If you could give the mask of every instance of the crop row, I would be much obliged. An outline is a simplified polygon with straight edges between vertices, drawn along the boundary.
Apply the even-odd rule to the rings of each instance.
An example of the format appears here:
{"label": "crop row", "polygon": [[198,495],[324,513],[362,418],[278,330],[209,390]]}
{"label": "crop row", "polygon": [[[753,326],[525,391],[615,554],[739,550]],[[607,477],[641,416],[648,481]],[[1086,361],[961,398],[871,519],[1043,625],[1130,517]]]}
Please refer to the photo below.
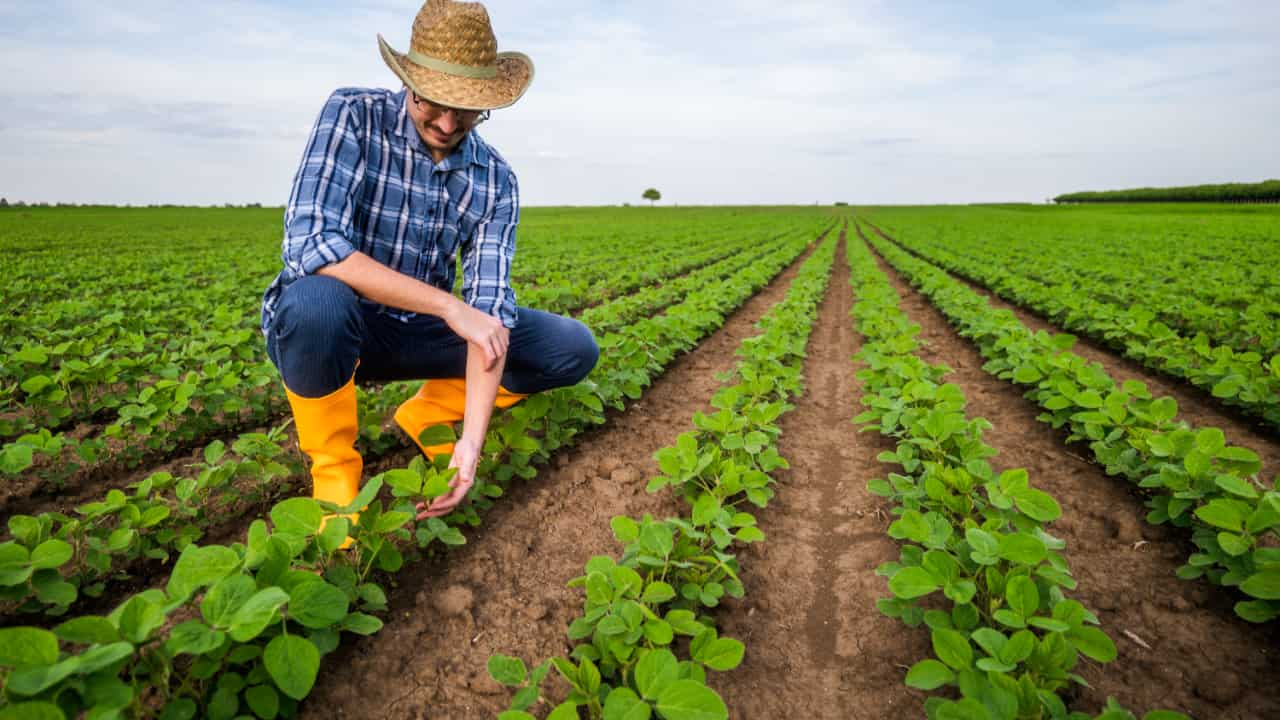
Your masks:
{"label": "crop row", "polygon": [[[5,327],[0,355],[0,438],[6,439],[44,427],[54,432],[66,424],[111,414],[161,380],[175,380],[192,371],[205,372],[207,359],[229,353],[244,361],[262,361],[264,356],[257,331],[256,294],[244,289],[265,286],[276,262],[274,252],[237,243],[199,254],[160,249],[138,264],[139,255],[125,252],[135,265],[109,283],[94,283],[91,270],[100,258],[78,258],[69,250],[47,257],[48,272],[32,280],[46,287],[60,287],[59,277],[73,278],[80,291],[73,299],[42,302],[36,289],[13,306],[22,310],[0,318]],[[515,281],[522,301],[529,306],[561,313],[614,296],[650,281],[731,253],[736,247],[789,224],[756,220],[750,225],[739,222],[735,231],[705,232],[700,228],[685,228],[680,233],[633,225],[617,243],[571,243],[583,229],[570,238],[522,241],[521,267],[530,279]],[[616,259],[645,253],[641,261],[610,273],[577,271],[572,281],[560,277],[570,247],[576,258]],[[149,228],[139,226],[134,246],[145,243]],[[221,274],[202,279],[202,268],[217,267]],[[205,383],[196,389],[199,394],[215,383]]]}
{"label": "crop row", "polygon": [[1097,300],[1119,306],[1140,306],[1184,336],[1204,332],[1214,344],[1224,344],[1242,352],[1252,350],[1268,355],[1280,352],[1280,334],[1274,324],[1280,313],[1280,291],[1252,269],[1255,265],[1272,263],[1276,250],[1275,221],[1265,216],[1223,214],[1207,224],[1201,216],[1193,222],[1173,216],[1134,217],[1092,209],[1039,216],[1020,212],[1011,218],[993,209],[964,212],[956,210],[885,215],[901,228],[897,234],[931,256],[935,248],[971,257],[992,245],[1008,268],[1016,268],[1019,275],[1048,284],[1064,284],[1091,293]]}
{"label": "crop row", "polygon": [[586,563],[583,574],[568,583],[584,590],[583,612],[568,628],[568,638],[576,644],[568,657],[554,657],[529,670],[521,659],[494,655],[487,669],[498,682],[516,689],[510,709],[499,720],[533,720],[529,710],[541,701],[541,686],[553,666],[572,689],[567,698],[549,711],[548,720],[574,720],[584,711],[591,720],[660,717],[669,720],[723,720],[729,716],[722,698],[706,684],[707,670],[727,671],[739,666],[746,648],[736,639],[720,637],[712,613],[725,597],[743,598],[742,569],[735,554],[739,546],[765,540],[747,504],[764,509],[773,496],[771,472],[788,466],[777,451],[778,419],[791,407],[786,400],[802,390],[802,370],[806,344],[829,277],[837,242],[831,237],[801,267],[786,296],[758,322],[759,334],[743,341],[737,353],[742,358],[729,381],[737,380],[713,396],[714,415],[694,414],[695,431],[682,433],[674,444],[655,453],[662,473],[648,482],[649,493],[671,487],[687,504],[689,515],[662,520],[616,516],[610,522],[616,538],[624,546],[619,557],[595,556]]}
{"label": "crop row", "polygon": [[[55,482],[108,461],[138,462],[142,458],[167,452],[218,431],[225,431],[270,420],[282,413],[284,404],[273,367],[263,359],[262,344],[256,329],[210,335],[219,343],[211,348],[196,340],[182,351],[183,358],[201,358],[198,367],[184,367],[181,360],[163,363],[152,354],[136,357],[105,351],[98,353],[100,363],[116,363],[136,368],[152,383],[131,394],[119,374],[112,374],[109,383],[118,402],[116,419],[96,433],[80,440],[46,427],[26,434],[0,448],[0,474],[14,475],[28,471],[38,455],[47,457],[32,473]],[[564,296],[582,303],[593,302],[670,278],[730,256],[747,243],[768,245],[771,241],[748,236],[698,249],[672,245],[669,257],[661,252],[634,264],[624,277],[608,284],[612,289],[591,294]],[[27,377],[21,384],[32,392],[22,401],[29,406],[65,409],[68,392],[64,385],[41,373]],[[558,298],[563,291],[547,288],[540,294]],[[30,348],[11,356],[20,360]]]}
{"label": "crop row", "polygon": [[[1131,304],[1100,299],[1128,283],[1114,280],[1090,282],[1072,265],[1059,269],[1042,269],[1053,264],[1052,254],[1038,253],[1033,257],[1021,252],[1015,261],[1016,240],[998,242],[989,237],[961,243],[954,238],[925,241],[910,239],[914,234],[898,234],[903,245],[933,262],[985,286],[1002,297],[1041,313],[1066,329],[1098,339],[1151,368],[1186,381],[1280,429],[1280,353],[1280,337],[1275,329],[1280,318],[1280,303],[1271,310],[1259,308],[1256,326],[1243,323],[1239,312],[1215,321],[1218,326],[1244,332],[1239,345],[1251,344],[1254,349],[1239,349],[1213,342],[1205,331],[1185,335],[1156,319],[1157,310],[1187,299],[1175,291],[1176,300],[1160,300],[1160,296],[1138,298]],[[1122,265],[1125,275],[1137,277],[1149,271],[1147,267]],[[1214,316],[1213,305],[1194,303],[1192,312]]]}
{"label": "crop row", "polygon": [[[0,629],[0,667],[6,668],[3,712],[22,717],[65,717],[89,708],[91,717],[229,718],[249,713],[258,718],[291,717],[314,683],[322,656],[338,646],[342,632],[373,633],[382,625],[371,613],[385,609],[385,593],[378,579],[403,567],[405,548],[439,547],[464,541],[457,526],[474,525],[515,477],[532,478],[539,463],[588,427],[603,422],[603,410],[639,396],[644,386],[678,353],[721,324],[727,312],[750,296],[791,259],[784,250],[735,276],[691,294],[679,305],[599,340],[610,349],[590,382],[531,397],[491,424],[470,503],[448,516],[412,525],[414,503],[445,493],[451,472],[417,458],[409,467],[373,477],[346,509],[304,498],[287,499],[271,509],[271,522],[254,520],[245,542],[227,546],[188,546],[179,558],[164,590],[149,590],[129,598],[107,617],[86,616],[69,620],[49,631],[35,628]],[[351,528],[342,516],[322,527],[323,514],[358,512],[360,522]],[[387,511],[377,496],[385,482],[397,499]],[[347,533],[357,540],[352,551],[338,549]]]}
{"label": "crop row", "polygon": [[1070,351],[1075,337],[1029,331],[1011,312],[994,310],[985,299],[941,270],[882,239],[870,239],[886,260],[914,284],[989,360],[984,370],[1027,388],[1027,396],[1045,409],[1039,420],[1070,430],[1069,441],[1084,441],[1108,474],[1125,476],[1147,495],[1148,522],[1186,528],[1197,548],[1177,574],[1186,580],[1203,576],[1217,584],[1238,588],[1251,598],[1235,603],[1236,614],[1255,623],[1280,618],[1280,550],[1273,545],[1280,534],[1280,477],[1266,485],[1256,476],[1262,466],[1255,452],[1229,445],[1219,427],[1193,427],[1177,419],[1177,402],[1169,397],[1154,398],[1141,381],[1116,382],[1099,363],[1090,363]]}
{"label": "crop row", "polygon": [[[1116,648],[1091,611],[1065,594],[1077,586],[1062,553],[1066,543],[1050,534],[1046,526],[1062,514],[1056,499],[1032,486],[1024,468],[995,473],[986,459],[996,452],[982,441],[983,432],[993,426],[985,419],[965,416],[966,399],[958,386],[942,382],[950,368],[925,362],[916,355],[918,329],[899,308],[899,298],[861,242],[850,244],[851,282],[856,292],[855,327],[867,340],[857,357],[866,367],[859,373],[868,410],[854,419],[867,431],[876,431],[896,441],[895,451],[881,453],[879,460],[900,465],[902,473],[868,482],[869,490],[893,502],[889,535],[902,543],[900,559],[878,567],[894,596],[877,603],[882,612],[911,626],[928,625],[935,657],[919,661],[906,673],[905,684],[920,689],[957,688],[959,700],[933,695],[924,704],[930,720],[967,719],[1086,718],[1085,713],[1069,712],[1063,699],[1073,684],[1086,682],[1074,671],[1081,655],[1104,664],[1116,658]],[[1112,701],[1097,718],[1120,720],[1134,717]],[[1185,718],[1181,714],[1158,711],[1146,714],[1146,720]]]}
{"label": "crop row", "polygon": [[[74,517],[56,513],[11,517],[8,522],[13,541],[0,545],[0,566],[11,566],[12,574],[0,577],[0,599],[25,612],[40,611],[55,615],[65,612],[81,593],[96,598],[109,577],[118,577],[139,559],[160,560],[198,540],[211,525],[228,522],[227,507],[244,499],[256,505],[292,491],[297,483],[281,481],[295,473],[279,461],[287,456],[278,429],[271,437],[252,432],[239,437],[227,457],[222,442],[213,443],[204,450],[204,464],[194,466],[187,477],[158,473],[129,488],[132,492],[112,491],[99,501],[79,506]],[[596,335],[606,335],[670,305],[693,291],[736,274],[749,265],[780,253],[793,256],[808,241],[794,234],[757,247],[668,283],[593,309],[585,320]],[[361,442],[366,458],[378,456],[402,444],[398,431],[383,431],[395,406],[414,390],[412,383],[395,383],[376,392],[361,392]],[[52,541],[69,546],[71,551],[48,556],[39,547]]]}

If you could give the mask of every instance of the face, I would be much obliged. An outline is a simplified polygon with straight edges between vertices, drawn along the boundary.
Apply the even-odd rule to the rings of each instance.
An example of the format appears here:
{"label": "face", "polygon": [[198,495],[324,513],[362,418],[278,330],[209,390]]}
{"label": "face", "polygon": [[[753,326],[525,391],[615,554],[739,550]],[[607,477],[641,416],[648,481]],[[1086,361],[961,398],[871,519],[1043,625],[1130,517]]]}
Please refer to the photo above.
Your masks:
{"label": "face", "polygon": [[456,148],[468,132],[480,122],[484,113],[478,111],[460,110],[434,104],[409,90],[406,97],[407,110],[422,141],[428,148],[434,160],[439,163]]}

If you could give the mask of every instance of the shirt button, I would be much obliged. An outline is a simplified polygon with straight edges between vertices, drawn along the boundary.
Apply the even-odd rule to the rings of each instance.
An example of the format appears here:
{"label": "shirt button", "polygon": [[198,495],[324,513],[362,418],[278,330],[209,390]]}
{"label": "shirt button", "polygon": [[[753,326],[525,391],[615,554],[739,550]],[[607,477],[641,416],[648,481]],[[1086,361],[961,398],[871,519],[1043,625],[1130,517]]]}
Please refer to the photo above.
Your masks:
{"label": "shirt button", "polygon": [[432,207],[428,209],[428,215],[433,217],[435,213],[435,209],[436,208]]}

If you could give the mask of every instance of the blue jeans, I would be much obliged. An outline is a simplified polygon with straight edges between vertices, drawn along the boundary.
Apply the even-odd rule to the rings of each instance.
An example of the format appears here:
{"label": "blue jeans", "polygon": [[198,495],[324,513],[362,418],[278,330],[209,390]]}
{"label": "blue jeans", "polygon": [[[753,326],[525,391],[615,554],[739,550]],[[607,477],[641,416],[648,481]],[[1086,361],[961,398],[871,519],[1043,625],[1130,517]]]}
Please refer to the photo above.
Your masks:
{"label": "blue jeans", "polygon": [[[355,376],[357,382],[465,377],[467,343],[436,316],[420,315],[408,323],[378,312],[380,306],[360,298],[348,285],[334,278],[314,274],[300,278],[284,289],[266,334],[268,356],[280,371],[287,389],[303,397],[323,397],[341,388]],[[578,383],[593,369],[600,353],[590,330],[577,320],[521,307],[517,309],[517,325],[511,332],[502,386],[513,393],[528,394]]]}

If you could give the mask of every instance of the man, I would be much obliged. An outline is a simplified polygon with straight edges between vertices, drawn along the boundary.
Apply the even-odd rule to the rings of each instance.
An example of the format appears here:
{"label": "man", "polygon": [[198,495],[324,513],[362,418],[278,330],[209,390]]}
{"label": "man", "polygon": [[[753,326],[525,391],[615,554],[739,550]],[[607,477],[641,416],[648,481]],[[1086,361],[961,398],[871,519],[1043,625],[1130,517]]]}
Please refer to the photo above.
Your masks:
{"label": "man", "polygon": [[[379,36],[381,56],[405,86],[399,91],[340,88],[327,101],[311,134],[286,207],[282,270],[264,295],[262,318],[269,356],[282,374],[302,450],[312,459],[313,497],[346,506],[358,493],[363,460],[353,447],[357,434],[356,381],[428,379],[419,392],[396,411],[395,421],[429,457],[451,451],[450,467],[458,468],[449,494],[420,509],[419,519],[453,511],[472,485],[493,406],[508,407],[530,393],[578,383],[593,368],[599,352],[589,329],[574,320],[517,306],[509,281],[520,211],[516,178],[504,159],[473,130],[494,109],[511,105],[524,93],[533,77],[532,61],[522,53],[498,52],[488,16],[482,4],[427,0],[414,21],[408,53],[397,53]],[[425,427],[460,420],[465,427],[455,446],[423,446],[417,438]],[[462,301],[451,294],[458,256],[463,268]]]}

